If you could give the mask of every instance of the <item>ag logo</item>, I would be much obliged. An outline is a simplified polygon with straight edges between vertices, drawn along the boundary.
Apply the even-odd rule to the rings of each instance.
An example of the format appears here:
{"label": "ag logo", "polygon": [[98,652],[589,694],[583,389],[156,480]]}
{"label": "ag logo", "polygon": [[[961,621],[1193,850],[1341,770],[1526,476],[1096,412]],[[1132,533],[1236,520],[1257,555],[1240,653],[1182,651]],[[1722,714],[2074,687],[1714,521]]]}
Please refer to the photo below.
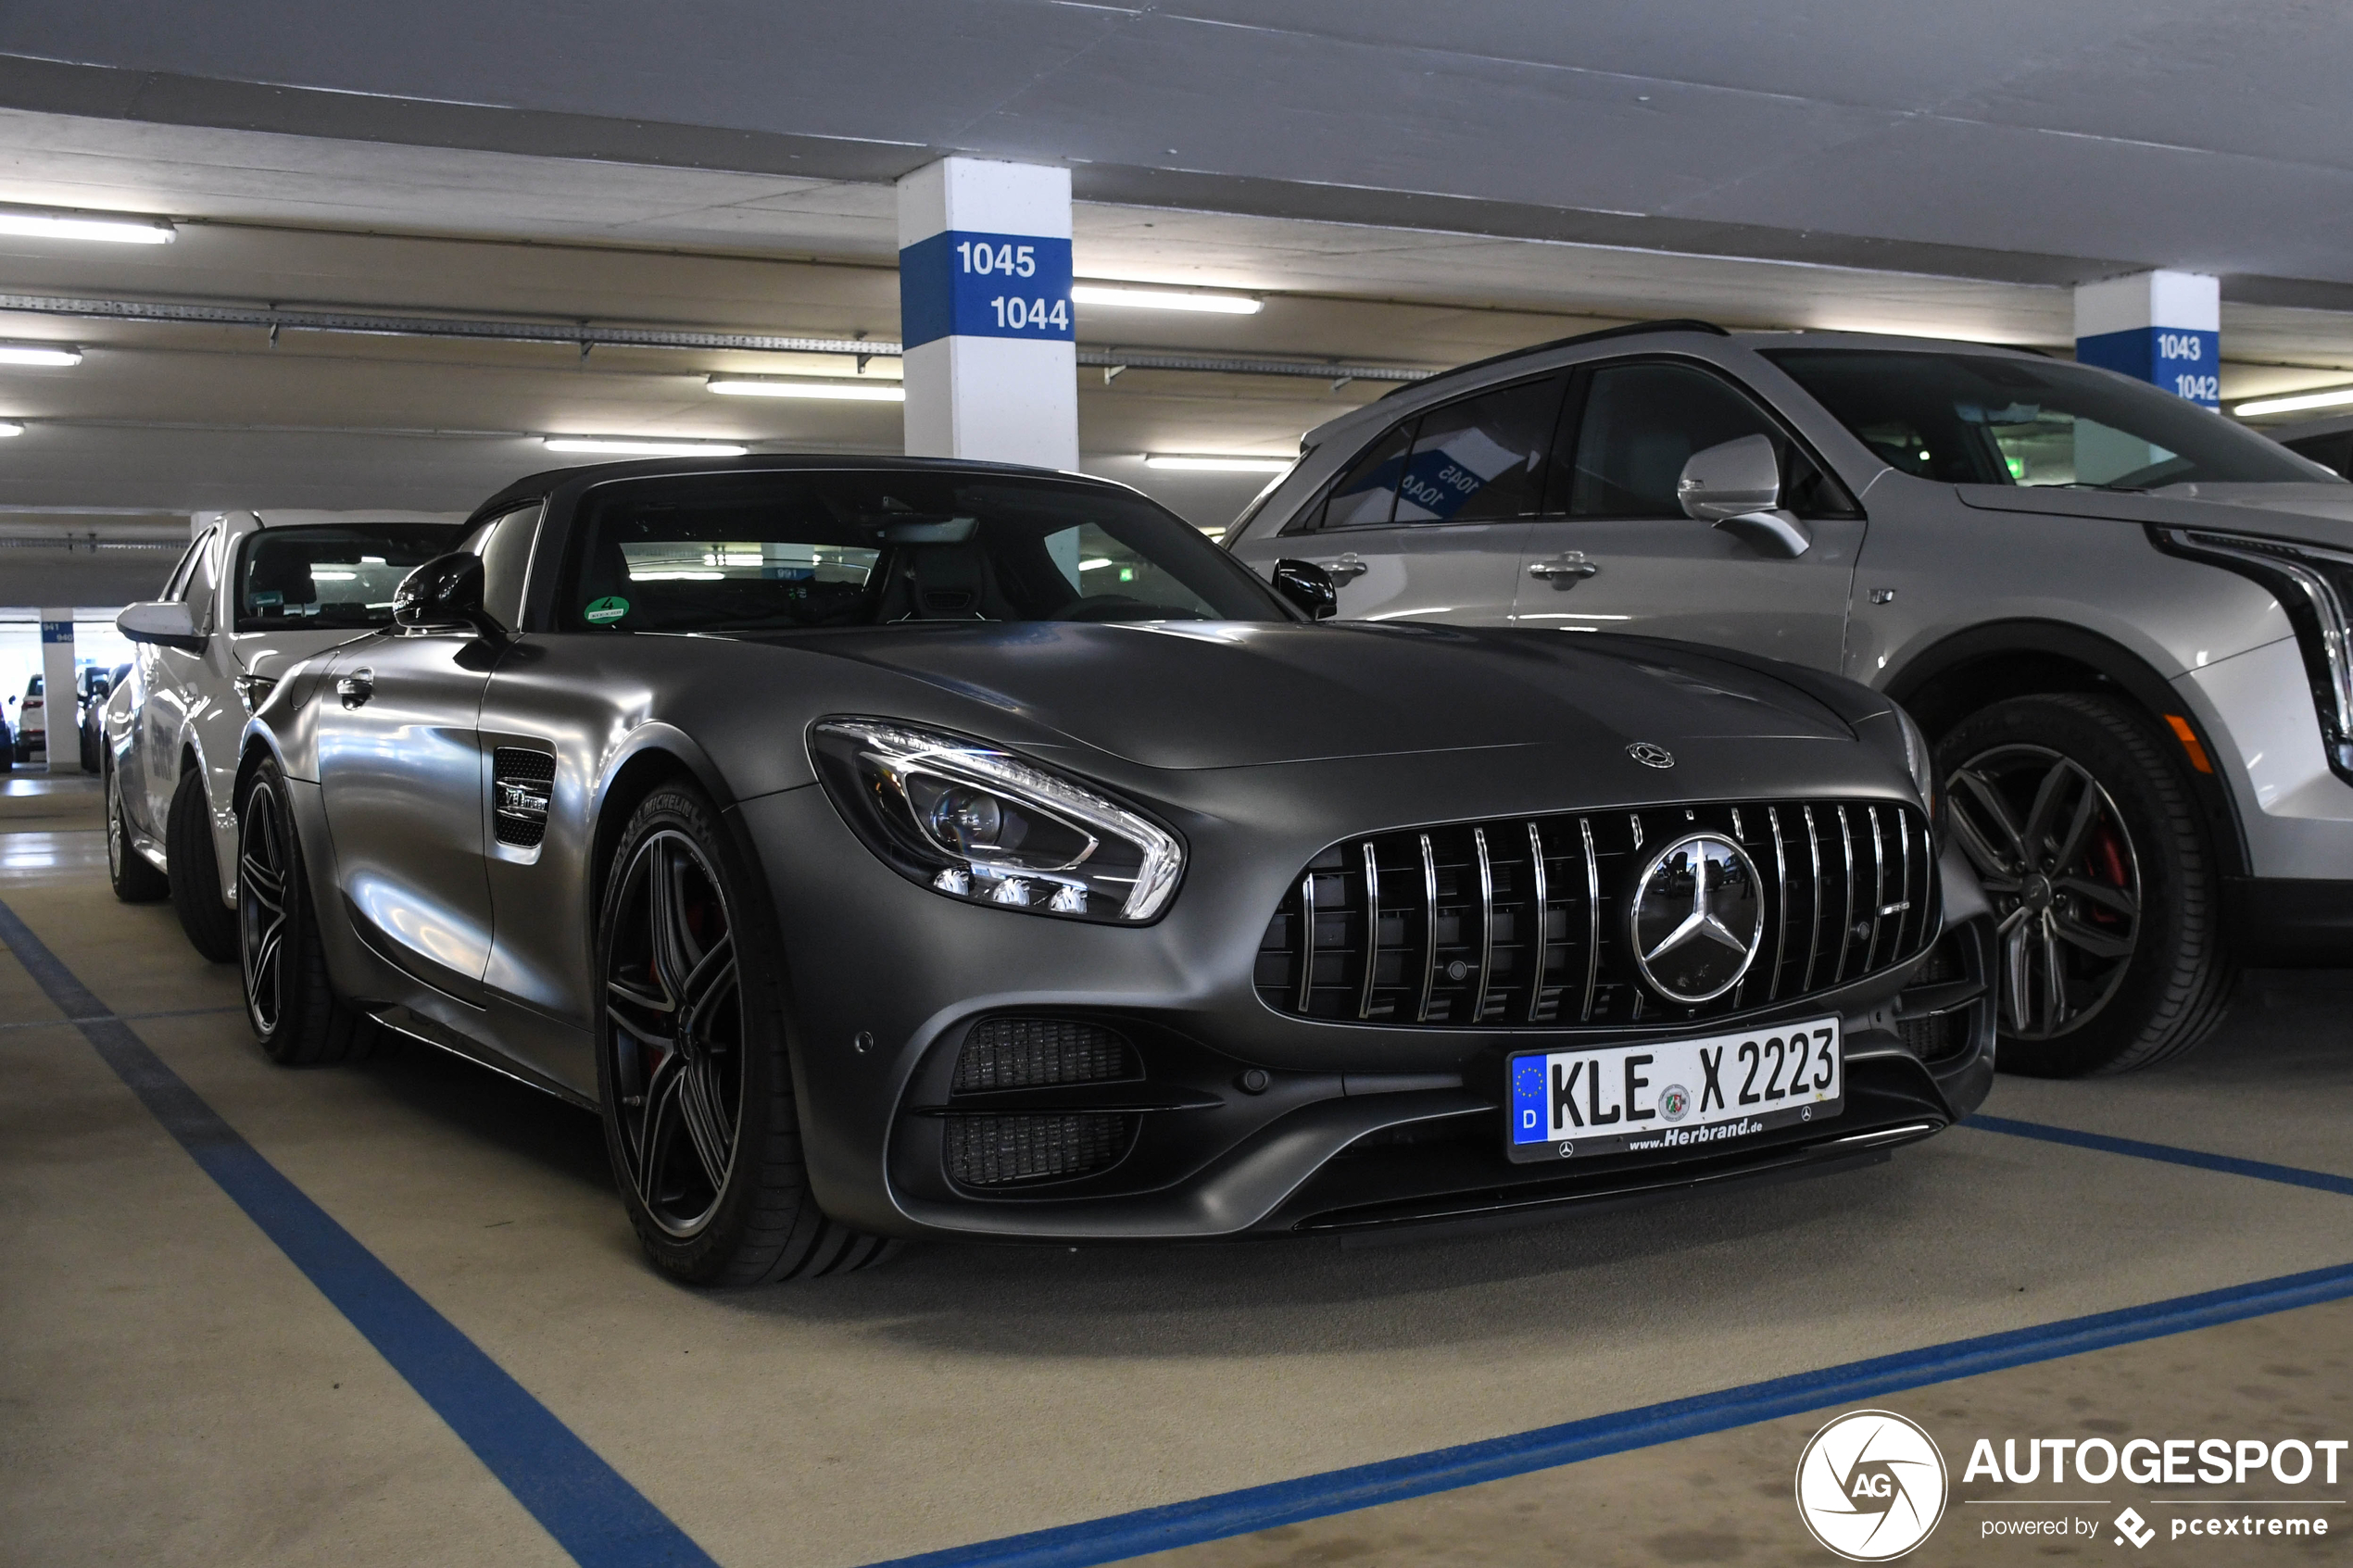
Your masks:
{"label": "ag logo", "polygon": [[1947,1474],[1940,1450],[1926,1432],[1909,1420],[1887,1411],[1865,1410],[1841,1416],[1819,1430],[1806,1447],[1797,1468],[1795,1489],[1801,1517],[1811,1534],[1827,1549],[1850,1561],[1874,1562],[1898,1558],[1924,1541],[1938,1524],[1946,1502]]}

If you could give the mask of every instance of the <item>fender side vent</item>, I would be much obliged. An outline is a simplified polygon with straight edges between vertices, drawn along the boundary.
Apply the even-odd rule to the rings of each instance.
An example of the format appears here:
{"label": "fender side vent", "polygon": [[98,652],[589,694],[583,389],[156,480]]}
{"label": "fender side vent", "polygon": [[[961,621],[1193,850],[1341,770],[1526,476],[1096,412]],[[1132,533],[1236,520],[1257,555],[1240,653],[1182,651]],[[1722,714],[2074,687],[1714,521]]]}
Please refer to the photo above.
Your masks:
{"label": "fender side vent", "polygon": [[495,749],[493,791],[495,836],[499,844],[519,847],[536,847],[544,839],[555,773],[555,758],[550,754],[527,748],[501,746]]}

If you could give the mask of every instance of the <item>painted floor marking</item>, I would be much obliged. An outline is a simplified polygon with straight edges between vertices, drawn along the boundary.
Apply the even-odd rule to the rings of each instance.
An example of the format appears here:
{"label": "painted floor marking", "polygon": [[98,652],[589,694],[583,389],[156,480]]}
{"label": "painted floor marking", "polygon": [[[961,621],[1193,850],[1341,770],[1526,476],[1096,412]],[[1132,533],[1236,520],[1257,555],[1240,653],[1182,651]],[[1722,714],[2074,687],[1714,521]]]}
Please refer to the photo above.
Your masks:
{"label": "painted floor marking", "polygon": [[402,1376],[582,1568],[717,1568],[706,1552],[487,1355],[266,1160],[74,976],[5,902],[0,902],[0,938],[44,993],[181,1146]]}
{"label": "painted floor marking", "polygon": [[1080,1568],[1377,1506],[1839,1405],[1847,1405],[1960,1378],[2353,1297],[2353,1263],[1885,1356],[1504,1436],[1082,1523],[889,1561],[872,1568]]}
{"label": "painted floor marking", "polygon": [[2334,1193],[2353,1197],[2353,1179],[2342,1175],[2013,1119],[1973,1114],[1958,1125],[2005,1135]]}

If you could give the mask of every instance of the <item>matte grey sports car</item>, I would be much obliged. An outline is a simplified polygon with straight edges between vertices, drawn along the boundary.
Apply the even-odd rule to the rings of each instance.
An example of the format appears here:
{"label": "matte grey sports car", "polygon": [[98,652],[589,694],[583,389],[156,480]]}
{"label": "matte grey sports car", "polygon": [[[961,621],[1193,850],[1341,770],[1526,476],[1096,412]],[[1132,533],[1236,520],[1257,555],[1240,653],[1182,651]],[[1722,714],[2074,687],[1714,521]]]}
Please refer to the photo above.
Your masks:
{"label": "matte grey sports car", "polygon": [[484,504],[459,548],[402,584],[393,627],[298,666],[255,716],[241,763],[238,899],[246,1000],[262,1045],[285,1063],[346,1060],[385,1028],[450,1048],[600,1112],[627,1210],[657,1264],[685,1281],[741,1284],[859,1266],[901,1236],[1169,1238],[1331,1230],[1580,1200],[1869,1160],[1966,1115],[1991,1080],[1990,922],[1966,865],[1939,848],[1925,744],[1887,699],[1837,677],[1661,642],[1426,625],[1325,622],[1334,593],[1317,568],[1285,562],[1272,589],[1169,512],[1114,483],[976,463],[759,458],[615,464],[536,475]]}

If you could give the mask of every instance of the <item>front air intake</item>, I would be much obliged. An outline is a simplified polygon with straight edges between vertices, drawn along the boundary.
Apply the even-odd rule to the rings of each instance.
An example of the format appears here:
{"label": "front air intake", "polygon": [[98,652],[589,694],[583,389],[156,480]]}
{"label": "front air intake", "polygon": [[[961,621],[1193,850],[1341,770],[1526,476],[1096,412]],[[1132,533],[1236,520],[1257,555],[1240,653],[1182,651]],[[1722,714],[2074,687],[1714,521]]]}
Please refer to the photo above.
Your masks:
{"label": "front air intake", "polygon": [[1124,1157],[1134,1138],[1139,1117],[1114,1113],[963,1115],[948,1118],[944,1124],[944,1156],[948,1173],[953,1181],[966,1187],[993,1188],[1076,1178],[1106,1169]]}
{"label": "front air intake", "polygon": [[[1331,846],[1298,875],[1265,931],[1255,968],[1256,989],[1269,1008],[1297,1016],[1390,1025],[1567,1028],[1723,1017],[1828,991],[1917,957],[1939,928],[1937,859],[1926,821],[1916,809],[1894,802],[1823,800],[1696,804],[1489,821],[1385,832]],[[1737,985],[1694,1006],[1672,1001],[1642,978],[1627,922],[1636,877],[1659,847],[1698,831],[1734,840],[1754,868],[1764,928],[1755,955]]]}
{"label": "front air intake", "polygon": [[1098,1024],[1058,1020],[1003,1018],[982,1021],[971,1028],[961,1052],[951,1087],[954,1094],[963,1094],[1117,1081],[1141,1076],[1133,1050],[1120,1035]]}

